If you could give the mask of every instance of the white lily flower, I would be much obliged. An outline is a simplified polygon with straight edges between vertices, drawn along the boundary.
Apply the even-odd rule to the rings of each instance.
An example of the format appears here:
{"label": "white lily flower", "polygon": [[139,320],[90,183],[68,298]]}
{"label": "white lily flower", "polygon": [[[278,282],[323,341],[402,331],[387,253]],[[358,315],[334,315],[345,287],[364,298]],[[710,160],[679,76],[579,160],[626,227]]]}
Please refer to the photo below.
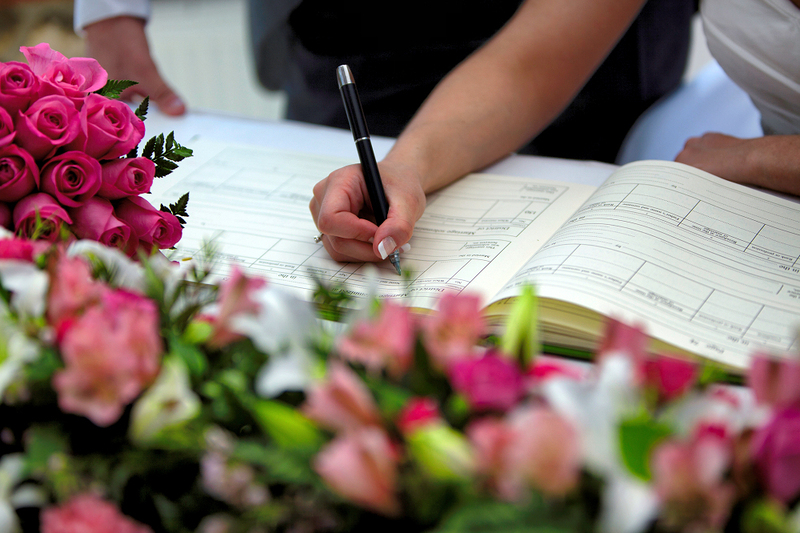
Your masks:
{"label": "white lily flower", "polygon": [[132,409],[131,418],[130,435],[133,440],[141,444],[146,444],[153,441],[163,429],[179,425],[192,419],[199,414],[201,407],[201,400],[192,390],[187,370],[184,363],[176,357],[168,357],[164,361],[160,372],[156,380],[136,402]]}
{"label": "white lily flower", "polygon": [[640,402],[637,389],[633,386],[634,366],[627,357],[607,356],[598,367],[599,373],[596,379],[591,381],[578,381],[566,378],[554,378],[545,383],[542,391],[549,404],[558,412],[572,422],[579,432],[584,456],[587,464],[591,469],[602,475],[624,468],[619,459],[618,425],[624,416],[633,414],[633,410]]}
{"label": "white lily flower", "polygon": [[287,391],[303,391],[313,381],[312,377],[313,371],[312,360],[307,351],[302,349],[291,349],[288,353],[270,357],[269,361],[259,370],[255,380],[255,393],[261,397],[273,398]]}
{"label": "white lily flower", "polygon": [[313,337],[317,327],[314,310],[310,303],[299,299],[293,294],[278,287],[267,284],[253,293],[252,298],[259,308],[258,314],[241,313],[231,318],[230,329],[251,339],[257,348],[268,354],[278,354],[285,351],[290,346],[304,348]]}
{"label": "white lily flower", "polygon": [[46,297],[49,286],[49,279],[47,273],[41,270],[35,265],[26,261],[10,260],[2,260],[0,264],[0,279],[4,288],[12,292],[11,299],[11,307],[23,317],[41,317],[46,309]]}
{"label": "white lily flower", "polygon": [[543,393],[552,408],[572,422],[578,432],[586,465],[604,479],[603,505],[600,519],[601,531],[619,533],[633,533],[644,530],[658,512],[658,500],[652,488],[632,476],[622,462],[620,450],[619,427],[622,420],[634,414],[637,406],[641,405],[641,399],[635,384],[635,367],[629,357],[609,354],[597,365],[598,374],[594,380],[578,381],[566,378],[554,378],[543,385]]}
{"label": "white lily flower", "polygon": [[310,343],[319,331],[319,327],[314,310],[310,303],[299,299],[289,292],[268,284],[253,293],[252,298],[258,305],[258,314],[243,313],[231,318],[230,327],[233,331],[249,337],[258,349],[270,355],[270,361],[260,370],[256,380],[256,390],[259,395],[266,397],[274,397],[287,390],[303,390],[312,380],[312,359],[309,349]]}
{"label": "white lily flower", "polygon": [[20,527],[14,507],[11,501],[12,493],[14,486],[22,480],[24,465],[22,454],[8,454],[0,458],[0,531],[4,532],[15,533],[19,531]]}
{"label": "white lily flower", "polygon": [[636,533],[646,530],[652,520],[656,517],[659,506],[658,497],[649,485],[630,476],[617,475],[608,477],[604,488],[601,514],[599,520],[600,531],[608,533]]}

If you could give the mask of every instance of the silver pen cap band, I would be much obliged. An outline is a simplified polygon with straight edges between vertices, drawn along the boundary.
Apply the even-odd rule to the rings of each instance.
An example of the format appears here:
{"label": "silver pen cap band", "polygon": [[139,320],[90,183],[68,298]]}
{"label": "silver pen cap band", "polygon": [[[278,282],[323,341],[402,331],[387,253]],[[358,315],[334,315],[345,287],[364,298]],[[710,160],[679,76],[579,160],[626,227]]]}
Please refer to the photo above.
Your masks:
{"label": "silver pen cap band", "polygon": [[342,65],[337,68],[337,77],[339,88],[346,84],[350,84],[354,83],[351,71],[348,65]]}

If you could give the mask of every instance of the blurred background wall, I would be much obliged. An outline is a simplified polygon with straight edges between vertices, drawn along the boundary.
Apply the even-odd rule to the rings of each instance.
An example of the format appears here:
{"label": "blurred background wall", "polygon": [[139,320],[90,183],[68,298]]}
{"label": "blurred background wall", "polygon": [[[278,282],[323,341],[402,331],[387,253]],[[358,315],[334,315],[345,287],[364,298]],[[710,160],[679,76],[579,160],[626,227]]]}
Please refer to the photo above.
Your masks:
{"label": "blurred background wall", "polygon": [[[152,51],[162,73],[193,108],[206,109],[261,119],[273,119],[282,117],[284,103],[281,93],[268,93],[257,84],[247,43],[246,0],[152,0],[153,15],[147,29]],[[72,29],[72,0],[0,0],[0,61],[23,60],[18,51],[20,45],[30,46],[43,42],[49,42],[51,47],[68,56],[83,55],[83,45]],[[696,21],[694,43],[686,76],[690,78],[710,60],[699,22]]]}

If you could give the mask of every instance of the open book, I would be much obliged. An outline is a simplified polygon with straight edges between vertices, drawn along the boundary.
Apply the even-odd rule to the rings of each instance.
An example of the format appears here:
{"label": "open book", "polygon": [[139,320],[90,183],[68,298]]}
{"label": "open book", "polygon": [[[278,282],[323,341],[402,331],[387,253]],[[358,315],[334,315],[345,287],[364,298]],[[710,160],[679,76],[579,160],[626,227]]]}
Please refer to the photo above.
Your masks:
{"label": "open book", "polygon": [[209,240],[218,245],[218,276],[224,276],[234,264],[310,299],[317,279],[338,284],[355,297],[377,293],[382,297],[402,299],[409,306],[432,309],[444,291],[470,291],[483,296],[490,317],[500,318],[523,285],[533,283],[540,298],[543,342],[565,350],[593,350],[606,315],[641,324],[652,337],[675,348],[723,363],[732,368],[744,368],[755,349],[782,351],[798,349],[796,335],[800,320],[800,204],[734,184],[682,164],[659,161],[636,162],[616,169],[600,188],[560,181],[564,176],[544,175],[539,179],[473,174],[430,196],[425,213],[417,224],[409,252],[400,255],[403,268],[411,272],[410,282],[398,277],[390,264],[335,263],[313,238],[317,232],[308,210],[313,185],[333,170],[353,161],[201,140],[191,145],[196,154],[170,176],[154,184],[152,204],[170,203],[189,191],[189,219],[176,254],[181,258],[195,256]]}

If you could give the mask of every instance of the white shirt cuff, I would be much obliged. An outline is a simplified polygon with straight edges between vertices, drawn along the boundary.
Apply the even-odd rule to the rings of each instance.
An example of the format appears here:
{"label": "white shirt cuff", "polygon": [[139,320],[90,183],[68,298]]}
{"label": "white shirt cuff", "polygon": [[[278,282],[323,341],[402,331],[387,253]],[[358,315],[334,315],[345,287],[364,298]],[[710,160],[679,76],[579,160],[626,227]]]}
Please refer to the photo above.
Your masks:
{"label": "white shirt cuff", "polygon": [[94,22],[105,19],[123,15],[138,17],[147,20],[150,15],[150,4],[149,0],[75,0],[74,5],[74,29],[77,34],[83,35],[83,28]]}

